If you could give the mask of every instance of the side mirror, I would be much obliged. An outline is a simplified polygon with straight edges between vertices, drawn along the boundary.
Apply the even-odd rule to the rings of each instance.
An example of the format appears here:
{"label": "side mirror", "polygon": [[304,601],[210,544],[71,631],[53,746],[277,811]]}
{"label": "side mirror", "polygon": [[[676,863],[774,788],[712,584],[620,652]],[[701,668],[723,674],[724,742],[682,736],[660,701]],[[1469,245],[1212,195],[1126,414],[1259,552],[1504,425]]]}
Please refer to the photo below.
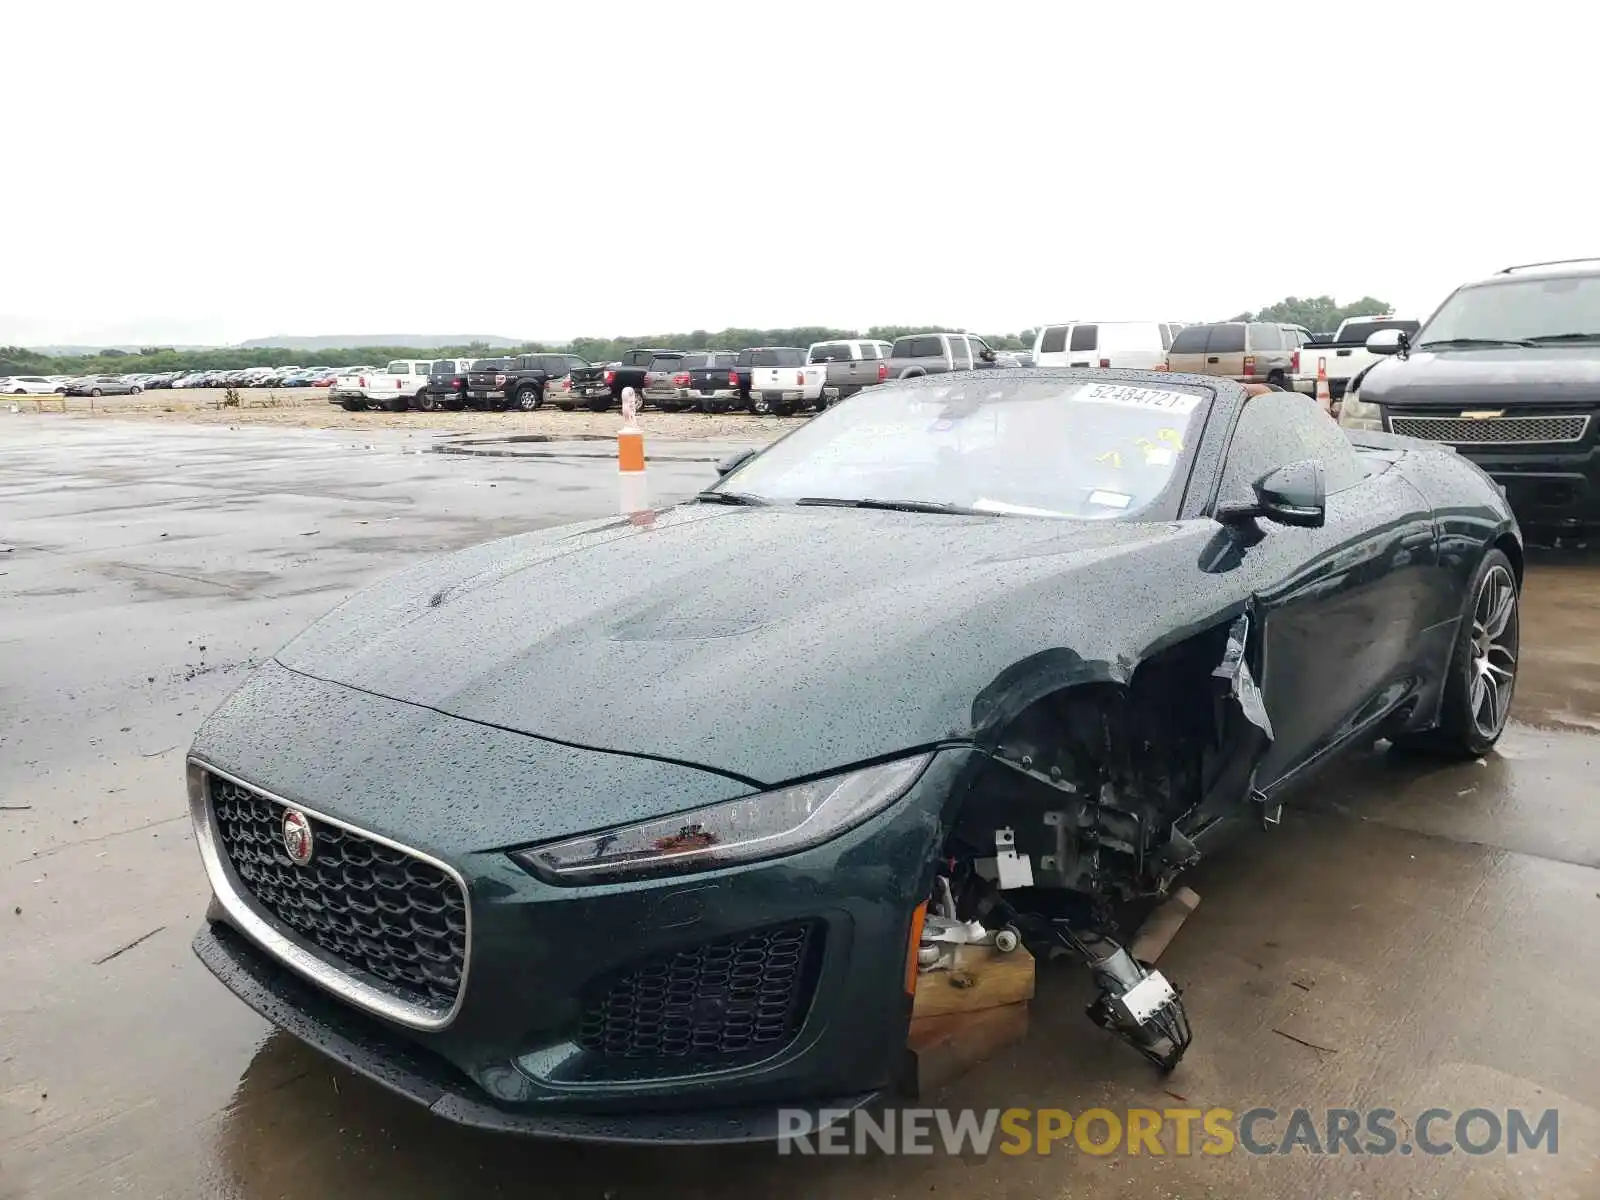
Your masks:
{"label": "side mirror", "polygon": [[1409,338],[1403,330],[1392,328],[1377,330],[1366,339],[1365,347],[1370,353],[1386,356],[1404,352],[1409,349]]}
{"label": "side mirror", "polygon": [[758,452],[754,449],[745,449],[717,463],[716,467],[719,477],[727,475],[753,457]]}
{"label": "side mirror", "polygon": [[1217,519],[1227,524],[1260,517],[1285,526],[1321,528],[1325,521],[1325,482],[1322,464],[1315,460],[1304,460],[1275,469],[1258,479],[1253,486],[1256,501],[1252,504],[1224,506],[1218,510]]}

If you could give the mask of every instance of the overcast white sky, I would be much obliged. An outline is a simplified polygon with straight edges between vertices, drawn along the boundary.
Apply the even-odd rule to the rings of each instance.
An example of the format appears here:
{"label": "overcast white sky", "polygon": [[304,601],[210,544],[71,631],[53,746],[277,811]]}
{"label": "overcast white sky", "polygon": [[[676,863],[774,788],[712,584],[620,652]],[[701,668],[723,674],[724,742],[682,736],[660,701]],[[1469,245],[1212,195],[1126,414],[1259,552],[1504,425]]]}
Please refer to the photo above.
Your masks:
{"label": "overcast white sky", "polygon": [[999,333],[1055,319],[1214,318],[1293,294],[1379,295],[1410,311],[1430,309],[1455,283],[1514,261],[1597,253],[1595,11],[1590,5],[1395,2],[1379,4],[855,3],[358,3],[294,0],[12,0],[6,14],[0,203],[0,343],[227,342],[274,334],[467,333],[548,338],[795,324],[951,323]]}

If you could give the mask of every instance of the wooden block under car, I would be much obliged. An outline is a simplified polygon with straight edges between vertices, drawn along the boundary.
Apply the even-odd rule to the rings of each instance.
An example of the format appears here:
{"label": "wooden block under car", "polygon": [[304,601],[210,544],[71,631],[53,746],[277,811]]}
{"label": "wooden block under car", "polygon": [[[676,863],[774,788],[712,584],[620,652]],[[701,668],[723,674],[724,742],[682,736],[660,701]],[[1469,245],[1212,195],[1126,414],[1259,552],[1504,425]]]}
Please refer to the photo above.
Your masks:
{"label": "wooden block under car", "polygon": [[908,1067],[906,1085],[914,1098],[924,1098],[1005,1047],[1026,1038],[1029,1020],[1029,1004],[1022,1002],[979,1010],[913,1018],[908,1037]]}
{"label": "wooden block under car", "polygon": [[946,970],[922,972],[917,976],[912,1013],[914,1019],[954,1013],[964,1013],[1027,1002],[1034,994],[1034,958],[1023,946],[1004,954],[991,946],[956,946],[953,968]]}

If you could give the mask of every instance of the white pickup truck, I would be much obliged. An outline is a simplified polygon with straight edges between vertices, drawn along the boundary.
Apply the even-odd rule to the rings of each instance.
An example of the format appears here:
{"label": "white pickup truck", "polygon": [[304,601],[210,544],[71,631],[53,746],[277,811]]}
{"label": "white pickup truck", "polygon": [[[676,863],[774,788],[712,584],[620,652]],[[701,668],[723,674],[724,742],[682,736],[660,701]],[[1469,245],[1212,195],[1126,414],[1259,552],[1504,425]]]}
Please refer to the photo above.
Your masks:
{"label": "white pickup truck", "polygon": [[1420,320],[1381,315],[1348,318],[1341,322],[1331,342],[1303,344],[1290,358],[1290,381],[1295,391],[1315,396],[1319,365],[1325,368],[1332,400],[1336,403],[1341,401],[1350,379],[1380,358],[1366,349],[1367,338],[1381,329],[1401,329],[1408,337],[1415,335],[1421,324]]}
{"label": "white pickup truck", "polygon": [[415,403],[420,408],[426,396],[433,359],[417,360],[393,360],[381,370],[357,367],[337,377],[329,389],[329,402],[352,412],[371,407],[381,407],[397,412],[405,411]]}
{"label": "white pickup truck", "polygon": [[[807,350],[797,347],[764,347],[754,349],[748,368],[750,379],[748,390],[750,412],[760,415],[772,414],[787,416],[805,408],[824,408],[827,379],[827,364],[807,364]],[[730,374],[737,377],[738,367]]]}

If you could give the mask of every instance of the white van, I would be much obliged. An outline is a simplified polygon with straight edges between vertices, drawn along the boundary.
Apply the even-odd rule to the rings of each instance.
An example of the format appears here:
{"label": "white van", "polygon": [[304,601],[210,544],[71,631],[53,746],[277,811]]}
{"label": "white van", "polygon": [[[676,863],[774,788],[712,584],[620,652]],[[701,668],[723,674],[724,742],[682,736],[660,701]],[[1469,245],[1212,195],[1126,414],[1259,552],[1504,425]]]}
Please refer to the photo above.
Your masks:
{"label": "white van", "polygon": [[1042,326],[1036,338],[1033,357],[1035,367],[1057,366],[1142,369],[1147,370],[1163,369],[1173,337],[1183,325],[1173,322],[1134,321],[1130,322],[1076,322]]}

